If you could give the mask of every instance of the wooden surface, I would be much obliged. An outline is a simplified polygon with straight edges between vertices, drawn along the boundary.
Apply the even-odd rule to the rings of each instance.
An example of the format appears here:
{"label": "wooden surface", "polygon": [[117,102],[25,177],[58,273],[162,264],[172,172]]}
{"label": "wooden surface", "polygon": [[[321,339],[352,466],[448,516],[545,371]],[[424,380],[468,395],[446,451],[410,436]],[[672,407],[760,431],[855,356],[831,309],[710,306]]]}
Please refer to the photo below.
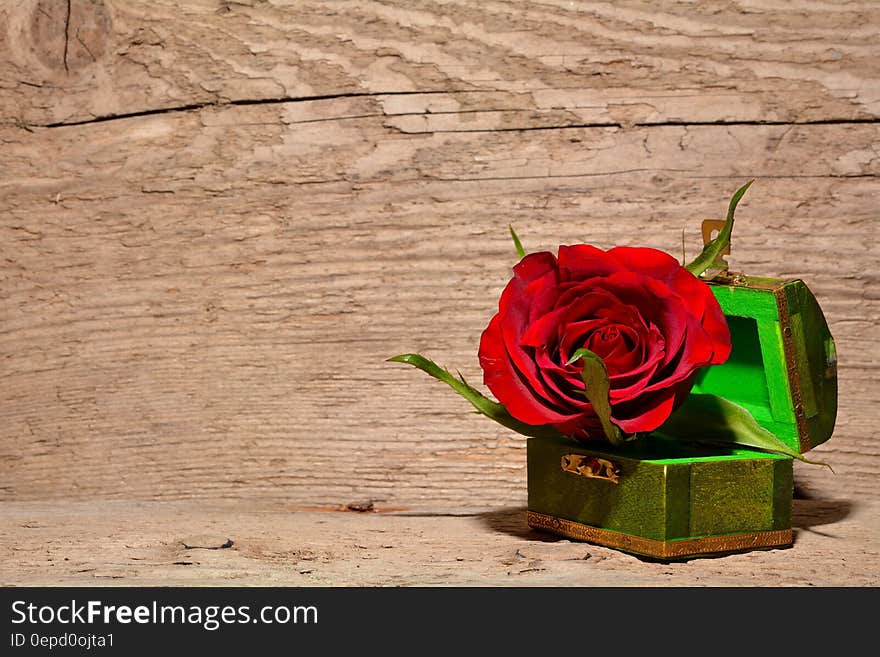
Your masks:
{"label": "wooden surface", "polygon": [[650,562],[610,549],[562,539],[528,529],[523,508],[503,508],[468,516],[324,512],[249,503],[205,503],[197,506],[187,502],[6,503],[0,523],[0,585],[129,586],[167,585],[372,586],[506,586],[880,586],[880,525],[877,504],[795,500],[796,542],[792,548],[753,552],[675,563]]}
{"label": "wooden surface", "polygon": [[[199,500],[198,505],[173,507],[194,520],[205,501],[256,499],[259,503],[334,506],[370,499],[376,508],[463,513],[525,504],[525,439],[468,413],[465,403],[419,372],[383,360],[396,352],[421,351],[479,383],[476,348],[515,260],[506,227],[512,222],[530,251],[576,242],[648,245],[679,255],[684,228],[689,255],[699,249],[698,221],[722,215],[733,189],[757,176],[739,211],[731,263],[750,274],[805,278],[825,309],[840,355],[840,412],[835,436],[815,452],[837,472],[797,465],[798,487],[820,503],[880,499],[878,453],[878,203],[880,196],[880,6],[873,2],[738,3],[653,3],[283,2],[26,0],[0,5],[0,493],[5,514],[51,514],[52,506],[19,506],[25,500]],[[433,531],[433,520],[395,519],[406,532]],[[143,578],[182,577],[197,570],[169,566]],[[504,532],[485,534],[501,554],[515,544]],[[481,522],[474,518],[442,521],[462,535]],[[874,505],[845,521],[877,520]],[[772,555],[768,577],[790,558]],[[119,573],[143,572],[120,556]],[[95,548],[84,523],[78,541]],[[32,535],[13,522],[16,541]],[[805,531],[804,546],[825,540]],[[73,540],[61,528],[53,540]]]}

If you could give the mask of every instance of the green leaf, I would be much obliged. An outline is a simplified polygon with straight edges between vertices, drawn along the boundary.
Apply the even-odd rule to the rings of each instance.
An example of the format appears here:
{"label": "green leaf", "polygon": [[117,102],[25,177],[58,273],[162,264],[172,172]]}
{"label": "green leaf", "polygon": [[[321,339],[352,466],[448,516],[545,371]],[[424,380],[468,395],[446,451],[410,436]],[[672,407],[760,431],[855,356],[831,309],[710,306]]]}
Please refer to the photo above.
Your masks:
{"label": "green leaf", "polygon": [[831,468],[829,464],[807,460],[798,452],[783,442],[772,433],[759,425],[750,412],[742,406],[716,395],[691,393],[685,401],[655,433],[663,434],[667,437],[691,442],[710,443],[754,448],[788,456],[804,462]]}
{"label": "green leaf", "polygon": [[706,244],[700,255],[685,267],[689,271],[698,277],[708,269],[715,266],[726,267],[720,257],[722,251],[729,245],[734,223],[734,214],[737,205],[754,180],[749,181],[735,192],[730,201],[725,224],[715,239]]}
{"label": "green leaf", "polygon": [[541,438],[561,436],[553,428],[545,425],[532,425],[524,423],[512,417],[502,404],[492,401],[468,384],[460,374],[458,380],[447,370],[439,366],[429,359],[417,354],[403,354],[386,359],[391,362],[398,362],[412,365],[450,386],[453,390],[469,401],[479,413],[486,416],[502,425],[523,435]]}
{"label": "green leaf", "polygon": [[598,355],[587,349],[582,348],[577,350],[569,360],[567,364],[571,364],[581,359],[583,363],[583,368],[581,375],[585,385],[585,394],[598,418],[608,440],[615,445],[625,442],[625,438],[621,431],[611,420],[611,408],[609,395],[610,389],[610,383],[608,373],[603,361]]}
{"label": "green leaf", "polygon": [[510,234],[513,240],[515,247],[517,253],[520,259],[524,258],[526,255],[526,253],[519,238],[511,225],[509,225]]}

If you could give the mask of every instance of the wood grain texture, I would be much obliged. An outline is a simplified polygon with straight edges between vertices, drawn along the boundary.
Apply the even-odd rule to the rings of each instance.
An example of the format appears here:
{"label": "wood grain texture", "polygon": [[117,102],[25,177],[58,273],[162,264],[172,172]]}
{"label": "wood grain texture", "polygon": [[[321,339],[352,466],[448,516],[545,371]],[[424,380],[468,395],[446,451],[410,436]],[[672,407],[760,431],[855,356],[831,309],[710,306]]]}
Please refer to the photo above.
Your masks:
{"label": "wood grain texture", "polygon": [[193,505],[185,502],[128,503],[6,503],[0,522],[0,585],[105,586],[263,585],[268,586],[726,586],[834,586],[851,587],[880,585],[880,514],[877,504],[797,500],[795,506],[796,541],[792,548],[750,552],[676,563],[650,562],[607,548],[562,539],[527,528],[524,508],[501,509],[470,516],[436,516],[365,513],[331,513],[239,503]]}
{"label": "wood grain texture", "polygon": [[[469,120],[554,125],[579,122],[652,123],[667,121],[796,121],[876,118],[880,109],[880,79],[876,54],[880,8],[872,2],[794,4],[748,0],[723,5],[711,2],[655,2],[576,3],[559,0],[536,2],[415,2],[207,0],[112,1],[74,0],[68,3],[48,0],[26,0],[0,8],[0,26],[5,36],[1,68],[3,116],[29,125],[66,122],[194,105],[349,94],[404,93],[396,108],[412,115],[408,122],[418,125]],[[425,117],[421,102],[411,106],[406,95],[415,92],[430,92],[432,117]]]}
{"label": "wood grain texture", "polygon": [[730,193],[747,178],[757,177],[738,214],[732,263],[750,274],[804,278],[823,305],[840,353],[841,404],[835,437],[816,451],[837,473],[796,465],[799,490],[815,497],[876,498],[878,334],[877,202],[880,193],[878,9],[874,3],[813,3],[804,11],[777,4],[741,2],[717,12],[706,3],[671,4],[664,13],[649,12],[647,3],[373,3],[73,2],[69,19],[52,3],[21,2],[0,7],[0,416],[0,500],[245,498],[313,506],[372,499],[378,508],[475,509],[521,505],[525,499],[525,440],[468,413],[465,403],[420,373],[383,361],[395,353],[420,350],[478,383],[477,344],[515,259],[506,228],[513,222],[530,251],[585,240],[603,247],[636,243],[679,253],[683,228],[690,254],[697,252],[699,219],[722,216]]}

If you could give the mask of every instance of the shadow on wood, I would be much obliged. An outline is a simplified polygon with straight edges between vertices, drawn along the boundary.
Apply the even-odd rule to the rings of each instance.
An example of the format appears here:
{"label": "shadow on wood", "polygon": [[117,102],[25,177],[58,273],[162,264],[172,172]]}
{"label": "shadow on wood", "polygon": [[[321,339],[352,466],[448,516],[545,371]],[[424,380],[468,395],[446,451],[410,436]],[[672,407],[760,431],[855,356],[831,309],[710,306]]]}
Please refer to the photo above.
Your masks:
{"label": "shadow on wood", "polygon": [[[809,500],[795,499],[793,503],[793,512],[792,525],[795,532],[795,543],[800,532],[807,532],[834,539],[836,535],[814,529],[814,527],[839,523],[851,515],[857,506],[851,500]],[[506,507],[478,514],[480,521],[490,530],[525,540],[548,542],[564,540],[556,536],[533,530],[526,523],[526,507]]]}
{"label": "shadow on wood", "polygon": [[481,513],[477,516],[488,529],[526,540],[550,542],[561,540],[559,537],[534,530],[527,525],[526,518],[526,507],[507,507]]}
{"label": "shadow on wood", "polygon": [[832,538],[838,536],[817,530],[813,527],[834,524],[846,519],[858,505],[850,500],[825,500],[813,499],[809,500],[795,499],[793,503],[793,511],[792,524],[795,531],[795,542],[801,530]]}

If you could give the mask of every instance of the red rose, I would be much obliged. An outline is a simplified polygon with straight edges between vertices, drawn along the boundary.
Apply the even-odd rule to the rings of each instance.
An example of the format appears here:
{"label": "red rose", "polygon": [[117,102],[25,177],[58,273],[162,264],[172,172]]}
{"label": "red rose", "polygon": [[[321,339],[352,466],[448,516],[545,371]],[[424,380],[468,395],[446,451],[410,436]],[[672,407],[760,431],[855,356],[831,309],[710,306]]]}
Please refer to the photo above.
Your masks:
{"label": "red rose", "polygon": [[606,252],[589,245],[559,246],[558,258],[549,252],[531,253],[514,266],[514,275],[501,296],[499,310],[481,336],[479,358],[486,385],[514,418],[531,425],[551,425],[562,433],[580,438],[599,438],[603,433],[598,419],[586,397],[581,361],[566,364],[577,350],[584,347],[601,357],[609,374],[612,421],[625,433],[649,432],[660,426],[689,392],[699,367],[725,362],[732,348],[727,322],[709,287],[667,254],[651,248],[617,247]]}

